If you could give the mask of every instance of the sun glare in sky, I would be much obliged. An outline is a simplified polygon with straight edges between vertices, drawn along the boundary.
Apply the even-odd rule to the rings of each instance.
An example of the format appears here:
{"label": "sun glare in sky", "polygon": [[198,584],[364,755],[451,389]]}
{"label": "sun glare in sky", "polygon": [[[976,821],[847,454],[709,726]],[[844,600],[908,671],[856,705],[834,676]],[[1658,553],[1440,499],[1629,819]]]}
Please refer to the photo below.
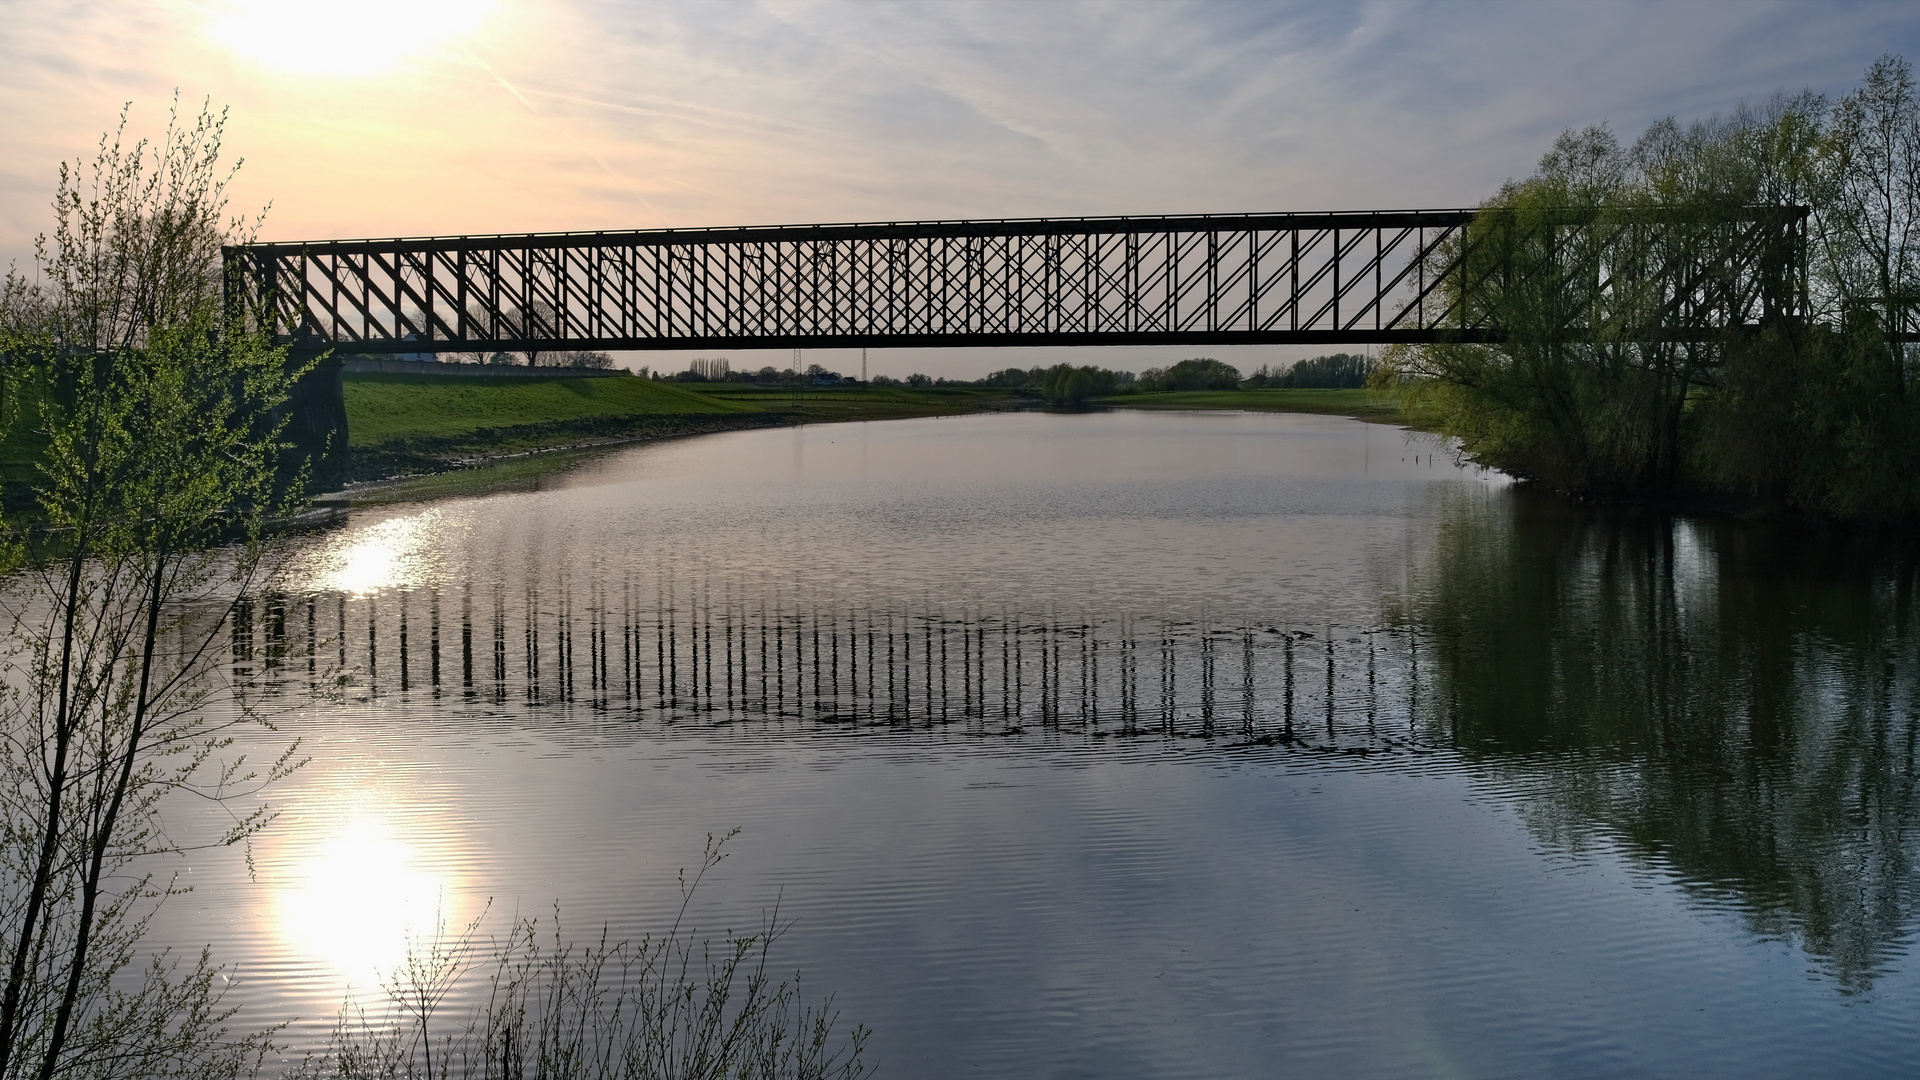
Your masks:
{"label": "sun glare in sky", "polygon": [[264,0],[236,0],[214,10],[207,22],[206,33],[240,60],[278,72],[304,76],[364,77],[390,73],[470,38],[496,10],[496,0]]}

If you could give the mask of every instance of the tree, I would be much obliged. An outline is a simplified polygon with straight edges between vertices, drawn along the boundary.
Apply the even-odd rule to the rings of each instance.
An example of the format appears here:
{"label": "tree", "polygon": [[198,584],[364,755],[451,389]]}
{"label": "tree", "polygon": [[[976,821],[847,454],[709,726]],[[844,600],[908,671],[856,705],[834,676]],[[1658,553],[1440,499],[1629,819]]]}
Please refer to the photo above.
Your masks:
{"label": "tree", "polygon": [[[1543,157],[1533,177],[1505,185],[1444,258],[1458,259],[1463,271],[1447,276],[1451,302],[1478,322],[1498,326],[1505,338],[1499,346],[1445,344],[1397,354],[1436,387],[1449,430],[1476,461],[1568,490],[1618,489],[1652,481],[1662,455],[1654,449],[1670,401],[1685,399],[1687,377],[1671,378],[1670,342],[1642,340],[1645,275],[1611,273],[1618,257],[1647,232],[1636,228],[1637,211],[1647,200],[1632,174],[1633,159],[1604,126],[1563,133]],[[1580,283],[1598,280],[1619,282],[1596,308]]]}
{"label": "tree", "polygon": [[[513,307],[507,313],[508,328],[514,337],[525,339],[558,337],[560,332],[558,314],[551,303],[536,299],[530,303]],[[528,366],[541,366],[544,359],[552,367],[552,350],[528,349],[520,352]]]}
{"label": "tree", "polygon": [[[1604,126],[1562,133],[1529,179],[1507,184],[1445,258],[1459,258],[1463,271],[1449,277],[1450,299],[1480,323],[1498,326],[1505,338],[1498,346],[1450,344],[1390,352],[1393,363],[1432,382],[1448,430],[1473,459],[1525,478],[1581,493],[1670,492],[1682,485],[1688,449],[1686,427],[1692,404],[1708,395],[1740,330],[1735,311],[1712,298],[1738,295],[1739,265],[1721,255],[1741,228],[1792,212],[1788,206],[1762,204],[1767,163],[1741,154],[1768,141],[1764,127],[1793,118],[1745,116],[1682,127],[1668,120],[1654,125],[1630,148],[1623,147]],[[1672,282],[1649,268],[1684,268],[1691,280],[1686,303],[1677,303]],[[1672,334],[1676,320],[1690,320],[1690,334]]]}
{"label": "tree", "polygon": [[[269,1047],[264,1034],[233,1034],[214,965],[203,950],[197,962],[152,956],[143,972],[130,972],[147,915],[172,889],[152,862],[193,842],[163,829],[158,814],[171,800],[196,796],[226,802],[286,773],[292,753],[260,769],[222,758],[231,728],[253,718],[208,709],[217,687],[216,647],[237,604],[272,569],[262,525],[290,507],[302,487],[277,475],[284,448],[275,416],[297,375],[248,314],[224,303],[221,245],[249,241],[258,222],[226,217],[226,172],[219,165],[224,114],[182,123],[177,105],[161,142],[124,145],[126,112],[89,167],[62,165],[55,203],[55,234],[36,241],[37,276],[8,272],[0,318],[8,402],[31,401],[46,444],[31,514],[5,521],[9,575],[0,594],[11,627],[0,734],[0,1077],[221,1075],[246,1072]],[[262,809],[239,813],[217,844],[242,843],[268,820]]]}
{"label": "tree", "polygon": [[[466,324],[477,337],[529,340],[554,338],[562,335],[560,317],[553,305],[542,299],[526,304],[509,304],[500,310],[497,319],[489,308],[478,304],[470,305],[466,313]],[[532,349],[517,352],[489,350],[448,352],[442,355],[450,362],[465,363],[515,365],[524,360],[527,366],[573,366],[612,367],[612,358],[605,353],[585,353],[567,350]],[[605,364],[591,361],[605,357]],[[584,356],[589,362],[575,363]]]}
{"label": "tree", "polygon": [[[486,365],[515,363],[514,358],[508,354],[486,349],[445,351],[436,354],[438,361],[450,363]],[[455,332],[477,338],[488,337],[490,323],[488,314],[483,305],[470,304],[465,313],[464,326],[456,328]]]}
{"label": "tree", "polygon": [[1024,369],[1010,367],[989,374],[979,381],[981,385],[1000,388],[1019,389],[1038,385],[1045,378],[1045,369],[1038,368]]}
{"label": "tree", "polygon": [[1166,369],[1150,369],[1141,373],[1139,380],[1143,389],[1154,391],[1219,390],[1240,389],[1240,374],[1237,368],[1212,358],[1194,358],[1181,361]]}
{"label": "tree", "polygon": [[684,377],[686,381],[727,381],[731,373],[730,362],[726,357],[709,358],[705,357],[697,357],[690,361]]}
{"label": "tree", "polygon": [[1920,331],[1920,255],[1920,110],[1911,63],[1890,53],[1869,66],[1861,87],[1841,100],[1834,113],[1827,150],[1832,176],[1832,212],[1828,215],[1834,286],[1849,304],[1875,312],[1898,363],[1896,373],[1902,392],[1905,384],[1905,335]]}
{"label": "tree", "polygon": [[[1378,381],[1413,393],[1472,460],[1557,488],[1589,495],[1711,494],[1845,518],[1904,516],[1920,511],[1920,411],[1906,391],[1916,300],[1920,300],[1920,108],[1907,62],[1886,56],[1869,68],[1861,88],[1834,106],[1807,92],[1687,125],[1662,119],[1625,148],[1603,126],[1562,133],[1531,178],[1506,185],[1434,267],[1458,265],[1443,287],[1464,325],[1497,326],[1504,339],[1497,345],[1459,343],[1389,348]],[[1751,312],[1739,300],[1750,293],[1761,301]]]}
{"label": "tree", "polygon": [[1360,354],[1336,353],[1299,361],[1284,371],[1274,371],[1264,365],[1242,383],[1246,388],[1357,388],[1365,386],[1375,364],[1367,357]]}
{"label": "tree", "polygon": [[1118,373],[1094,366],[1079,367],[1067,364],[1060,364],[1046,370],[1039,386],[1040,391],[1052,404],[1064,408],[1079,408],[1092,398],[1113,396],[1119,384]]}

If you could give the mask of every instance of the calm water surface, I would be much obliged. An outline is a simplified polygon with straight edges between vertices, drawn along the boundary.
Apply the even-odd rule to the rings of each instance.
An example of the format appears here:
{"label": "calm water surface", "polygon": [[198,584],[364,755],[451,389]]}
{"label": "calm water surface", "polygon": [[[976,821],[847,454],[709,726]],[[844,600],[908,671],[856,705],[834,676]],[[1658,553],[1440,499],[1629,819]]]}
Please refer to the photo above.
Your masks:
{"label": "calm water surface", "polygon": [[697,862],[705,834],[742,828],[694,905],[700,927],[753,929],[774,901],[796,923],[776,954],[874,1035],[869,1055],[884,1076],[1911,1076],[1920,1020],[1914,936],[1917,828],[1914,561],[1870,544],[1713,522],[1594,513],[1528,495],[1395,430],[1326,417],[1019,414],[732,433],[620,452],[522,493],[356,513],[347,527],[306,540],[291,587],[258,601],[234,637],[233,678],[313,760],[271,796],[282,815],[256,846],[251,879],[230,852],[195,861],[158,934],[181,945],[209,941],[240,971],[239,997],[261,1021],[298,1014],[294,1042],[324,1032],[349,985],[361,990],[432,925],[553,913],[580,931],[636,935],[671,922],[677,869]]}

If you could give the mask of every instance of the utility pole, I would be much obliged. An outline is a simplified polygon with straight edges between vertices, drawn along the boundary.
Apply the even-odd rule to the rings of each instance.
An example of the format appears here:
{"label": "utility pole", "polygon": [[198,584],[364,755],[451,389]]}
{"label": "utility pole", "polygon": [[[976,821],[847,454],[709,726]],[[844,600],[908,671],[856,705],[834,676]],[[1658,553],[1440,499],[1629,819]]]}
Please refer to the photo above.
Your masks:
{"label": "utility pole", "polygon": [[863,346],[862,351],[862,357],[861,382],[863,386],[868,383],[868,377],[867,348]]}

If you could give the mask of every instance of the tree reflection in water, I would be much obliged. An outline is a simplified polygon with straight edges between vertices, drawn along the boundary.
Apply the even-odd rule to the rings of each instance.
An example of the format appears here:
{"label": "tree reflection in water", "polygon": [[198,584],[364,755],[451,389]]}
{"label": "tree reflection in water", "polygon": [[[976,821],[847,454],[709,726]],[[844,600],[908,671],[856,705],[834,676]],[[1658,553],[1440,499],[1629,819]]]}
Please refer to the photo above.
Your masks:
{"label": "tree reflection in water", "polygon": [[1517,796],[1523,815],[1542,841],[1567,851],[1604,838],[1672,873],[1703,903],[1736,908],[1757,935],[1797,939],[1846,992],[1866,991],[1904,949],[1916,925],[1916,843],[1920,843],[1920,777],[1916,773],[1915,556],[1910,546],[1889,541],[1572,507],[1560,501],[1511,492],[1460,500],[1445,511],[1430,558],[1411,572],[1391,615],[1416,634],[1433,690],[1418,704],[1417,723],[1431,742],[1454,746]]}

